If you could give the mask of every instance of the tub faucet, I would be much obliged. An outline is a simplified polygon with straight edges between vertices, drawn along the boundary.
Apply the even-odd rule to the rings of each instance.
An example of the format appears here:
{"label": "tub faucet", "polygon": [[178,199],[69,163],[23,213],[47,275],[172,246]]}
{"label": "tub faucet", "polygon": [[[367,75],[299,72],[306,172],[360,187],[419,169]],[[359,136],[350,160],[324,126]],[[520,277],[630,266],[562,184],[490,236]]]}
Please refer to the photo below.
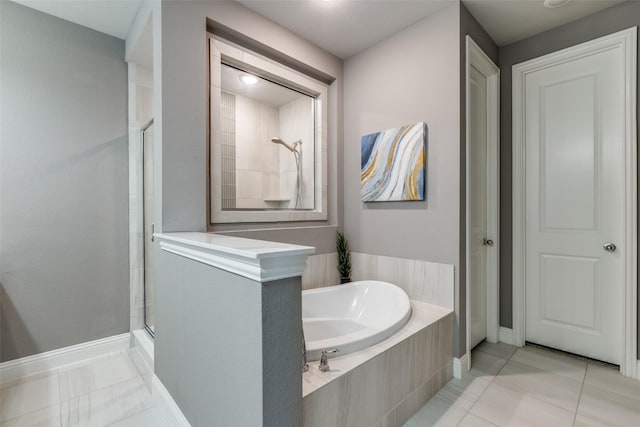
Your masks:
{"label": "tub faucet", "polygon": [[326,349],[322,351],[322,353],[320,361],[319,370],[322,372],[326,372],[330,371],[330,367],[328,363],[328,354],[335,353],[339,351],[339,350],[335,348],[333,349]]}
{"label": "tub faucet", "polygon": [[304,334],[304,330],[302,328],[302,342],[303,346],[302,351],[302,371],[303,373],[308,371],[309,369],[309,364],[307,363],[306,346],[306,342]]}

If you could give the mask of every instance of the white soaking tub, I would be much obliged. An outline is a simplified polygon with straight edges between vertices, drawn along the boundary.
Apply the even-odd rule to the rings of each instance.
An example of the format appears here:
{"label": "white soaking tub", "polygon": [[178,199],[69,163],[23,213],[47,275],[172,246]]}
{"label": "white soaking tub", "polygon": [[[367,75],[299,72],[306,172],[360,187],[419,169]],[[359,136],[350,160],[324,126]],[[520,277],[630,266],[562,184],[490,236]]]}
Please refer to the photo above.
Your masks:
{"label": "white soaking tub", "polygon": [[303,327],[306,341],[307,357],[309,361],[319,360],[322,350],[336,348],[340,351],[329,356],[337,357],[369,347],[385,339],[401,329],[411,316],[411,308],[409,296],[399,287],[388,282],[366,280],[340,285],[302,291],[302,313]]}

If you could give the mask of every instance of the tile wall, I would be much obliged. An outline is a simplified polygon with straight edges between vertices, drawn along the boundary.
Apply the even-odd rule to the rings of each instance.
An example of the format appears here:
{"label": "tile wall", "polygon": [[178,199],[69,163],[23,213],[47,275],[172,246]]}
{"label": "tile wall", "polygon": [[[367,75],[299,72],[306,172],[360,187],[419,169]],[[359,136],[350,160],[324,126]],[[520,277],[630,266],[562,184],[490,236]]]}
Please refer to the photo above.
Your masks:
{"label": "tile wall", "polygon": [[[407,292],[412,299],[454,309],[454,265],[360,253],[353,252],[352,257],[352,280],[381,280],[396,284]],[[338,284],[339,280],[337,269],[337,257],[336,253],[309,256],[307,263],[307,268],[302,277],[302,289],[309,289]]]}

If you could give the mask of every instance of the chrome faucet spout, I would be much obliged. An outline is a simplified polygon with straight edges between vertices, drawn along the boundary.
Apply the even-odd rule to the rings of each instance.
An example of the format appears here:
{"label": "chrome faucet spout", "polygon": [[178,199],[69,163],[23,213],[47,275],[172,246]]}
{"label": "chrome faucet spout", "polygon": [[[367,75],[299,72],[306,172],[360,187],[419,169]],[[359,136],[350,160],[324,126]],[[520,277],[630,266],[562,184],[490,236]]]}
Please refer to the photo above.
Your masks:
{"label": "chrome faucet spout", "polygon": [[308,371],[309,369],[309,365],[307,361],[306,348],[306,342],[304,334],[304,329],[302,329],[302,345],[303,343],[302,352],[302,371],[303,373]]}

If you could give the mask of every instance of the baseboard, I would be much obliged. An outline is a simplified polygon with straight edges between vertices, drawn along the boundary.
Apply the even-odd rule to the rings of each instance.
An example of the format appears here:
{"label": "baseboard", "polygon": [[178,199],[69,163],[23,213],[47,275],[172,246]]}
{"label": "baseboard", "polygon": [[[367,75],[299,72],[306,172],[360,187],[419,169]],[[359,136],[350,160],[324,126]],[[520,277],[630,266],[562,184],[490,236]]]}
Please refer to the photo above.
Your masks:
{"label": "baseboard", "polygon": [[0,383],[11,381],[22,377],[57,368],[91,358],[101,356],[108,353],[125,350],[130,347],[130,333],[122,334],[83,343],[29,356],[22,358],[0,363]]}
{"label": "baseboard", "polygon": [[177,405],[168,391],[164,386],[158,377],[154,374],[152,378],[152,394],[155,401],[172,426],[186,427],[190,427],[190,424]]}
{"label": "baseboard", "polygon": [[466,353],[460,358],[453,358],[453,374],[454,378],[458,379],[462,379],[468,375],[469,371],[469,360],[468,353]]}
{"label": "baseboard", "polygon": [[136,363],[141,372],[154,373],[154,344],[153,339],[146,330],[140,330],[132,331],[132,355],[134,355],[136,359]]}
{"label": "baseboard", "polygon": [[515,345],[514,341],[513,330],[509,328],[504,327],[500,327],[499,330],[499,341],[507,344],[514,345]]}

